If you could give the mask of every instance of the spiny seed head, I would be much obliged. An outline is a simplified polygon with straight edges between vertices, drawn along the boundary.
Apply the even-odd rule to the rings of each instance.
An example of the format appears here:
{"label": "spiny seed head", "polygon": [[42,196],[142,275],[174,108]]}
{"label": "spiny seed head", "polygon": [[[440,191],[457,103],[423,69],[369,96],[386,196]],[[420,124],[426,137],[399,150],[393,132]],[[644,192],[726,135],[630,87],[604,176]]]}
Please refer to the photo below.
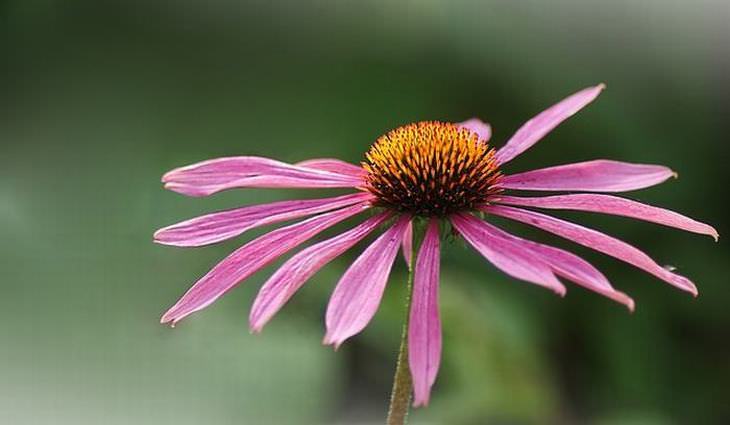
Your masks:
{"label": "spiny seed head", "polygon": [[410,124],[395,129],[377,139],[368,152],[362,165],[367,172],[366,189],[376,196],[378,205],[420,216],[444,216],[457,212],[471,210],[484,203],[489,196],[499,191],[495,186],[501,176],[493,149],[484,141],[480,141],[476,133],[453,124],[433,121]]}

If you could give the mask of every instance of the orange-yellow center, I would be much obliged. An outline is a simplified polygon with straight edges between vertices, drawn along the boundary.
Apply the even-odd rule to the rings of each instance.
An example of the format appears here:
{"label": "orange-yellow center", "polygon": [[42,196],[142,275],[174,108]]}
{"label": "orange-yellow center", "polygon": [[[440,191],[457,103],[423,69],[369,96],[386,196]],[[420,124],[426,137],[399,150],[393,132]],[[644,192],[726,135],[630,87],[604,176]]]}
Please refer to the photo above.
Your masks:
{"label": "orange-yellow center", "polygon": [[444,216],[457,212],[471,210],[486,202],[487,198],[498,191],[495,185],[501,177],[493,150],[485,141],[480,141],[476,133],[449,123],[431,121],[410,124],[397,128],[378,138],[367,153],[363,166],[367,172],[366,189],[376,196],[378,205],[421,216]]}

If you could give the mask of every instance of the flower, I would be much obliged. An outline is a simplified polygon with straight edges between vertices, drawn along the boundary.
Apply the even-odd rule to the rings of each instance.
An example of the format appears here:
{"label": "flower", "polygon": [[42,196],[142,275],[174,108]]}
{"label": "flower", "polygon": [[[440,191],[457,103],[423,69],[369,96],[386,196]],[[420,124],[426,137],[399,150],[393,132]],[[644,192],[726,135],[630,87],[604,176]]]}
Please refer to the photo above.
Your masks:
{"label": "flower", "polygon": [[[536,211],[540,209],[578,210],[630,217],[718,238],[715,228],[674,212],[601,192],[626,192],[658,184],[677,174],[665,166],[597,160],[555,166],[514,174],[503,174],[501,167],[531,147],[555,127],[594,100],[604,88],[602,84],[579,91],[529,120],[497,151],[489,145],[490,126],[475,118],[461,123],[423,122],[398,127],[376,140],[360,167],[335,159],[312,159],[292,165],[270,159],[250,156],[213,159],[173,170],[163,176],[165,188],[190,196],[205,196],[233,188],[352,188],[354,193],[329,198],[283,201],[213,213],[160,229],[153,237],[157,243],[186,247],[207,245],[235,237],[252,228],[307,217],[311,218],[277,229],[254,239],[232,253],[201,278],[162,317],[161,322],[172,324],[205,307],[263,267],[332,226],[371,209],[376,213],[345,232],[305,248],[285,262],[261,288],[250,312],[250,328],[257,333],[309,278],[325,265],[385,224],[389,225],[348,268],[334,290],[327,309],[325,344],[339,345],[362,330],[376,313],[400,246],[410,264],[414,219],[427,222],[414,267],[414,282],[408,332],[410,369],[412,376],[415,406],[426,405],[439,367],[441,348],[441,326],[438,309],[440,253],[440,223],[447,223],[493,265],[512,277],[548,288],[562,296],[566,290],[559,278],[566,279],[633,309],[633,299],[613,288],[605,276],[589,263],[568,251],[510,235],[482,217],[498,216],[525,223],[627,262],[682,290],[698,295],[693,282],[658,264],[639,249],[601,232]],[[510,191],[590,192],[528,197],[510,195]]]}

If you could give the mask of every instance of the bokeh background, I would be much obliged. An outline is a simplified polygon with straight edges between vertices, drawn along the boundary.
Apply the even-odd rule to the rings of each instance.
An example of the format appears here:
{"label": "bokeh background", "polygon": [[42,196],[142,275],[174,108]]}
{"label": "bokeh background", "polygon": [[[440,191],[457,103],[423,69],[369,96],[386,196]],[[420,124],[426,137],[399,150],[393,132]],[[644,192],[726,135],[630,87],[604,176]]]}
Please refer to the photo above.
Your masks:
{"label": "bokeh background", "polygon": [[[158,325],[159,315],[220,258],[264,229],[216,246],[186,251],[152,244],[154,229],[212,210],[288,198],[322,196],[322,191],[238,190],[196,200],[162,190],[159,178],[167,169],[212,157],[241,154],[265,155],[291,162],[324,155],[358,162],[375,137],[400,124],[427,119],[459,121],[476,115],[492,123],[498,146],[527,118],[576,90],[604,81],[608,87],[598,100],[509,166],[509,171],[596,158],[668,164],[682,177],[629,196],[680,211],[713,224],[727,235],[730,86],[730,7],[727,2],[432,1],[244,2],[220,0],[194,2],[14,0],[0,3],[2,56],[0,108],[0,424],[362,424],[383,422],[400,331],[405,267],[398,261],[382,306],[370,327],[336,352],[321,345],[324,308],[335,282],[361,246],[328,265],[303,289],[261,335],[250,335],[246,324],[250,302],[274,266],[259,273],[211,307],[171,329]],[[524,227],[509,225],[516,232],[572,249],[598,265],[618,288],[635,297],[636,313],[574,286],[565,299],[502,275],[458,242],[445,249],[442,271],[443,363],[430,407],[413,412],[413,424],[730,424],[730,300],[728,243],[627,219],[563,213],[641,246],[661,263],[675,265],[698,284],[701,294],[696,300],[629,266]]]}

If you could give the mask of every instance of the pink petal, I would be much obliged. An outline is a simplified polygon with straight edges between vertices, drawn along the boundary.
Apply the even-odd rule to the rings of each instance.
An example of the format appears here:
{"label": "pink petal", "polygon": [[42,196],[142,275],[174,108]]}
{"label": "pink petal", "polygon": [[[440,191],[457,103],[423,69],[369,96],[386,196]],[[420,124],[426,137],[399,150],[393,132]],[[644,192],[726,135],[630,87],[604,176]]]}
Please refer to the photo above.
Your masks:
{"label": "pink petal", "polygon": [[316,188],[357,187],[362,185],[362,179],[358,177],[340,174],[292,165],[262,157],[242,156],[215,159],[201,162],[173,170],[164,175],[162,180],[165,184],[165,188],[190,196],[206,196],[226,189],[259,187],[272,188]]}
{"label": "pink petal", "polygon": [[504,204],[553,209],[562,209],[593,212],[624,216],[656,223],[696,233],[710,235],[717,241],[719,236],[716,230],[710,226],[669,210],[644,204],[631,200],[609,195],[595,194],[571,194],[554,196],[527,198],[528,197],[500,196],[494,198],[493,202]]}
{"label": "pink petal", "polygon": [[451,217],[451,222],[464,239],[496,267],[512,277],[545,287],[563,296],[566,290],[546,263],[531,253],[524,250],[524,246],[502,238],[496,233],[483,221],[471,215],[460,213]]}
{"label": "pink petal", "polygon": [[202,246],[230,239],[256,227],[280,222],[328,211],[373,199],[372,195],[365,193],[355,193],[331,198],[304,200],[283,201],[228,210],[209,214],[178,223],[158,230],[154,235],[154,241],[161,244],[185,247]]}
{"label": "pink petal", "polygon": [[409,222],[405,233],[403,238],[402,245],[402,250],[404,258],[406,264],[410,269],[411,265],[411,261],[413,246],[413,227],[412,222]]}
{"label": "pink petal", "polygon": [[295,224],[278,229],[257,238],[235,251],[218,264],[190,288],[177,303],[166,312],[161,319],[161,323],[169,323],[174,324],[188,315],[209,305],[240,282],[253,274],[284,253],[309,239],[324,230],[368,208],[369,204],[363,203],[326,213]]}
{"label": "pink petal", "polygon": [[491,129],[490,125],[484,122],[477,118],[474,118],[455,124],[460,127],[465,128],[477,134],[480,141],[488,142],[491,137]]}
{"label": "pink petal", "polygon": [[519,221],[539,228],[621,260],[633,265],[681,289],[689,292],[696,296],[697,290],[694,284],[687,278],[673,273],[657,264],[646,254],[634,247],[622,241],[594,230],[566,221],[535,212],[506,206],[489,206],[481,208],[486,212]]}
{"label": "pink petal", "polygon": [[607,160],[594,160],[585,162],[575,163],[534,170],[522,173],[503,176],[499,183],[500,187],[507,189],[526,190],[569,191],[578,190],[601,192],[618,192],[636,190],[652,186],[663,182],[676,174],[669,168],[657,165],[636,164]]}
{"label": "pink petal", "polygon": [[334,237],[318,243],[303,250],[291,258],[275,272],[261,288],[255,300],[249,317],[250,327],[253,332],[260,332],[265,324],[273,317],[304,283],[325,265],[360,241],[390,216],[390,212],[384,212],[368,219],[364,222],[350,230]]}
{"label": "pink petal", "polygon": [[336,348],[350,337],[360,332],[369,322],[374,315],[380,303],[387,281],[388,277],[410,218],[409,216],[402,216],[397,222],[370,245],[347,270],[338,283],[331,297],[326,314],[326,322],[327,332],[324,340],[324,344],[334,344]]}
{"label": "pink petal", "polygon": [[442,345],[441,327],[438,304],[439,266],[440,257],[438,220],[431,218],[417,257],[414,277],[413,296],[410,313],[408,333],[408,359],[413,382],[414,402],[414,407],[428,404],[431,388],[435,381],[439,368]]}
{"label": "pink petal", "polygon": [[573,115],[583,108],[596,98],[605,87],[602,83],[599,85],[582,90],[568,97],[540,113],[525,123],[508,141],[504,146],[497,151],[496,156],[498,163],[504,164],[511,160],[528,149],[565,120]]}
{"label": "pink petal", "polygon": [[630,311],[634,311],[634,301],[625,294],[614,289],[603,274],[589,263],[577,256],[567,251],[514,236],[488,223],[483,224],[488,227],[497,235],[504,239],[523,246],[525,251],[533,252],[536,256],[549,265],[553,272],[562,277],[570,280],[586,288],[627,306]]}
{"label": "pink petal", "polygon": [[312,159],[299,162],[293,165],[300,167],[310,168],[342,175],[361,178],[368,173],[361,167],[338,159],[326,158],[321,158],[317,159]]}

